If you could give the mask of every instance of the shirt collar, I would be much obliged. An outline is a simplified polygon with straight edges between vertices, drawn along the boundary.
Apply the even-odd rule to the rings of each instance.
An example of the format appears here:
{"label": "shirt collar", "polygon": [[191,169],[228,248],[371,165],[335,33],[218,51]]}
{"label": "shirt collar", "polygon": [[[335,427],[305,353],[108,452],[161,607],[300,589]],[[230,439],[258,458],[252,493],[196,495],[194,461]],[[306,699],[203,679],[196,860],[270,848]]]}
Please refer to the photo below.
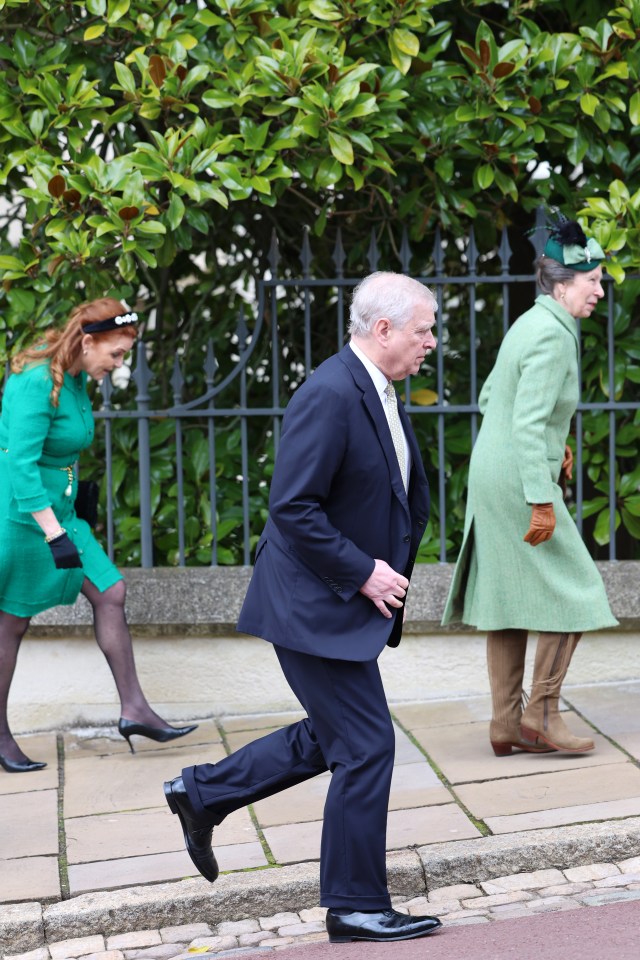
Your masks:
{"label": "shirt collar", "polygon": [[382,402],[386,399],[385,394],[385,390],[389,381],[385,375],[366,355],[351,339],[348,344],[355,354],[365,367],[370,376]]}

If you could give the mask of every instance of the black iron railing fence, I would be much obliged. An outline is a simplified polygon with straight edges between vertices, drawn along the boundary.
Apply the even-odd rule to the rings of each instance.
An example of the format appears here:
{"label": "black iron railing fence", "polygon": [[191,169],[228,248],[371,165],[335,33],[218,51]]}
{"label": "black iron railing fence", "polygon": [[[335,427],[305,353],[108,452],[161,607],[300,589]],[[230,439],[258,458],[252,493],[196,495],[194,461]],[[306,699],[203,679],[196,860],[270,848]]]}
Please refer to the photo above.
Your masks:
{"label": "black iron railing fence", "polygon": [[[243,308],[238,317],[235,333],[222,344],[210,339],[203,361],[200,382],[186,384],[178,343],[173,372],[154,371],[154,359],[143,341],[137,344],[130,386],[123,392],[104,380],[94,417],[103,424],[96,463],[103,463],[107,507],[103,530],[108,553],[122,564],[118,529],[126,502],[116,491],[136,486],[136,496],[129,496],[139,544],[129,555],[137,566],[158,565],[158,544],[166,539],[167,500],[171,499],[170,526],[175,542],[169,563],[252,563],[252,545],[264,521],[270,462],[277,449],[281,419],[292,390],[320,361],[344,344],[350,292],[361,277],[344,276],[345,255],[339,233],[333,254],[334,274],[330,277],[313,276],[310,240],[304,232],[298,275],[281,267],[277,241],[272,242],[266,275],[255,281],[255,317],[248,325]],[[536,295],[534,273],[510,274],[511,251],[506,230],[492,256],[479,256],[472,233],[463,243],[448,244],[436,235],[429,271],[416,277],[436,294],[438,348],[419,377],[408,378],[404,386],[405,405],[424,448],[435,509],[422,559],[445,562],[455,559],[462,524],[466,463],[478,429],[478,393],[513,316],[512,297],[530,304]],[[616,396],[616,323],[620,312],[619,289],[606,279],[606,298],[599,311],[601,376],[599,390],[586,389],[575,419],[575,515],[580,531],[593,509],[584,510],[585,501],[592,504],[596,477],[601,512],[608,510],[609,544],[601,558],[617,559],[617,484],[622,470],[617,439],[621,426],[639,422],[638,386],[627,380],[626,396]],[[185,440],[196,423],[200,432],[198,514],[185,497],[185,479],[192,466]],[[136,470],[118,477],[118,432],[135,423],[137,432]],[[370,271],[389,268],[411,273],[412,254],[405,234],[398,251],[399,264],[384,264],[373,234],[367,258]],[[607,418],[605,447],[601,439],[596,463],[588,452],[594,416]],[[154,406],[154,381],[170,376],[172,403]],[[235,424],[233,458],[220,461],[221,436],[229,443],[229,422]],[[154,458],[162,453],[164,477],[154,480]],[[153,425],[165,424],[161,447],[152,438]],[[234,496],[233,519],[220,521]],[[452,251],[457,253],[460,270],[451,273]],[[235,554],[225,547],[225,537],[233,537]],[[190,547],[196,535],[202,547],[195,554]],[[224,371],[215,353],[225,349]],[[537,255],[543,239],[531,239]],[[314,336],[321,325],[325,337]],[[628,440],[623,455],[630,456]]]}

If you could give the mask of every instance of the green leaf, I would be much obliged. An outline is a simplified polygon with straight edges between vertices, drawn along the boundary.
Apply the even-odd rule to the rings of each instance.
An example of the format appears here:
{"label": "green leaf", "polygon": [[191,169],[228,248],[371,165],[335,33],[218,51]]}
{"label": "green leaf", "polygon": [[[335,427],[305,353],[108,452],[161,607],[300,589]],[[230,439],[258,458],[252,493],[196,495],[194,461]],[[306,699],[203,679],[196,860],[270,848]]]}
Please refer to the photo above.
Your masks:
{"label": "green leaf", "polygon": [[106,4],[106,0],[86,0],[86,5],[88,13],[97,16],[102,16],[105,14],[107,6]]}
{"label": "green leaf", "polygon": [[342,15],[339,9],[332,3],[327,0],[312,0],[309,4],[309,11],[320,20],[329,21],[333,21],[342,19]]}
{"label": "green leaf", "polygon": [[108,0],[107,20],[110,25],[115,23],[123,17],[129,11],[131,0]]}
{"label": "green leaf", "polygon": [[396,28],[392,33],[393,40],[398,50],[406,54],[411,57],[417,56],[420,50],[420,44],[418,38],[408,30],[401,28]]}
{"label": "green leaf", "polygon": [[481,190],[488,189],[494,181],[495,175],[493,167],[489,164],[484,164],[477,168],[475,172],[478,186]]}
{"label": "green leaf", "polygon": [[199,10],[196,14],[194,18],[195,21],[208,27],[225,25],[225,21],[210,10]]}
{"label": "green leaf", "polygon": [[597,126],[603,133],[607,133],[611,127],[611,116],[609,112],[603,104],[599,103],[595,111],[594,118]]}
{"label": "green leaf", "polygon": [[173,231],[180,225],[185,213],[185,206],[180,196],[174,191],[172,191],[167,216],[169,226]]}
{"label": "green leaf", "polygon": [[166,228],[164,224],[156,220],[144,220],[136,225],[134,229],[136,233],[140,233],[144,235],[162,235],[166,233]]}
{"label": "green leaf", "polygon": [[47,115],[44,110],[34,109],[29,116],[29,127],[35,138],[39,139],[42,133]]}
{"label": "green leaf", "polygon": [[94,24],[86,28],[83,37],[84,41],[90,41],[95,39],[103,35],[106,29],[106,24],[102,23],[103,24]]}
{"label": "green leaf", "polygon": [[636,91],[632,95],[629,101],[629,109],[628,107],[630,121],[635,126],[640,125],[640,92]]}
{"label": "green leaf", "polygon": [[126,280],[130,282],[135,281],[137,274],[137,269],[134,257],[129,253],[122,255],[117,262],[117,266],[121,276]]}
{"label": "green leaf", "polygon": [[623,505],[621,509],[622,520],[625,527],[634,538],[640,539],[640,519],[637,514],[633,514]]}
{"label": "green leaf", "polygon": [[0,255],[0,269],[3,270],[19,271],[24,272],[24,265],[21,260],[13,256],[4,255]]}
{"label": "green leaf", "polygon": [[118,80],[122,88],[126,91],[134,95],[136,91],[136,85],[134,76],[131,70],[123,63],[119,61],[115,61],[115,69]]}
{"label": "green leaf", "polygon": [[451,156],[439,156],[434,165],[436,173],[446,182],[450,181],[454,172],[454,164]]}
{"label": "green leaf", "polygon": [[262,176],[253,175],[249,181],[252,187],[260,193],[268,195],[271,193],[271,185],[269,180]]}
{"label": "green leaf", "polygon": [[351,141],[346,137],[336,133],[329,131],[328,136],[331,152],[335,159],[341,163],[347,165],[352,165],[354,161],[353,147]]}
{"label": "green leaf", "polygon": [[186,219],[188,223],[205,236],[208,235],[211,227],[210,221],[206,214],[200,209],[191,206],[186,209]]}
{"label": "green leaf", "polygon": [[341,179],[343,172],[341,164],[335,159],[327,157],[320,164],[315,174],[315,179],[321,188],[325,188],[333,185]]}
{"label": "green leaf", "polygon": [[407,74],[411,67],[413,58],[399,49],[395,40],[394,33],[392,32],[389,37],[388,44],[392,62],[402,75]]}
{"label": "green leaf", "polygon": [[150,251],[145,248],[141,246],[136,246],[135,251],[136,255],[144,262],[154,270],[157,266],[157,260],[154,254]]}
{"label": "green leaf", "polygon": [[580,106],[583,112],[584,113],[589,116],[594,116],[597,107],[599,103],[598,99],[594,94],[586,93],[580,97]]}
{"label": "green leaf", "polygon": [[[610,510],[607,506],[598,516],[594,530],[594,538],[600,546],[604,546],[610,542]],[[620,514],[616,509],[614,519],[615,530],[617,530],[620,524]]]}

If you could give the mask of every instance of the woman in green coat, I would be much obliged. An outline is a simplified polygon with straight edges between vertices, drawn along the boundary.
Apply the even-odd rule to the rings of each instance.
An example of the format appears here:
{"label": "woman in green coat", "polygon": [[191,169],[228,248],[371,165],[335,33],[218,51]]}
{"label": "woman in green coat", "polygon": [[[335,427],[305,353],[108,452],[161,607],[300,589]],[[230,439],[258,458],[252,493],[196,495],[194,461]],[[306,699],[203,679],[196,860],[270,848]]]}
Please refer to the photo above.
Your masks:
{"label": "woman in green coat", "polygon": [[121,702],[120,734],[129,742],[133,733],[164,742],[188,733],[196,727],[169,727],[149,706],[137,678],[130,636],[124,612],[125,588],[122,576],[98,544],[88,523],[75,514],[77,483],[75,467],[80,451],[91,443],[94,433],[93,416],[86,388],[87,375],[98,381],[122,364],[135,339],[137,314],[127,312],[120,301],[105,297],[75,308],[63,329],[49,331],[44,339],[16,356],[3,394],[0,432],[0,766],[11,773],[35,771],[47,765],[27,758],[10,732],[7,715],[7,702],[20,644],[33,615],[59,604],[73,604],[81,591],[92,604],[96,639],[112,672]]}
{"label": "woman in green coat", "polygon": [[[601,283],[603,251],[593,239],[588,240],[577,223],[563,219],[554,229],[537,264],[539,285],[543,292],[530,310],[518,318],[505,336],[494,367],[481,392],[479,406],[484,419],[471,457],[464,537],[442,623],[462,622],[487,632],[487,656],[492,699],[491,744],[497,756],[510,755],[512,748],[533,752],[560,750],[576,753],[594,749],[593,740],[572,735],[558,711],[560,689],[582,632],[615,626],[602,580],[566,507],[559,481],[562,472],[571,479],[572,456],[566,440],[579,397],[577,318],[589,317],[604,294]],[[523,681],[528,631],[539,631],[531,696],[522,713]]]}

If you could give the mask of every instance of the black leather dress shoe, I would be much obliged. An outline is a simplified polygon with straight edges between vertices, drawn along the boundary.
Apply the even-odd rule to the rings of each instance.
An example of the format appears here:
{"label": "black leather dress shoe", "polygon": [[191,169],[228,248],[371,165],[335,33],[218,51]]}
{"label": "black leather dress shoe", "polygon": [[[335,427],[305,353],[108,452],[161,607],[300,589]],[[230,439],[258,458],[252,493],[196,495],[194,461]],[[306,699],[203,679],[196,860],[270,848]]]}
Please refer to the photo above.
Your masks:
{"label": "black leather dress shoe", "polygon": [[177,814],[182,826],[186,849],[193,863],[204,878],[213,883],[219,875],[219,868],[211,847],[211,841],[213,828],[216,824],[209,818],[196,813],[189,799],[181,776],[164,783],[164,791],[167,802],[172,813]]}
{"label": "black leather dress shoe", "polygon": [[443,925],[437,917],[405,915],[392,909],[375,912],[367,912],[353,911],[346,914],[331,909],[327,910],[326,925],[330,943],[346,942],[354,940],[375,941],[393,941],[417,938],[433,933]]}

